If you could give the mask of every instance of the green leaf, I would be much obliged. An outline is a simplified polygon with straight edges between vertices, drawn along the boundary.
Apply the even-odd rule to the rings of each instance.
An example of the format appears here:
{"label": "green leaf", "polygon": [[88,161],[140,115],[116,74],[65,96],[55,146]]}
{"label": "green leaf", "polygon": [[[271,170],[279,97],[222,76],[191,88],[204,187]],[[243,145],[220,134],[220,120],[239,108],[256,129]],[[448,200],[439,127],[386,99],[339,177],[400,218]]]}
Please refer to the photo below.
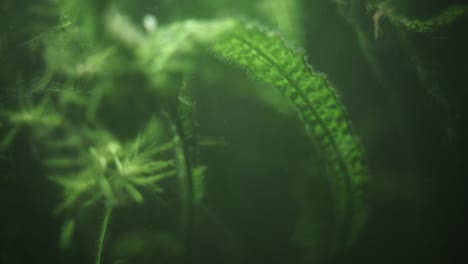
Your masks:
{"label": "green leaf", "polygon": [[285,35],[288,39],[297,41],[301,40],[303,33],[303,27],[301,26],[302,14],[301,10],[302,6],[301,1],[293,0],[262,0],[257,3],[259,11],[263,16],[266,19],[270,21],[272,25]]}
{"label": "green leaf", "polygon": [[436,31],[452,23],[453,21],[466,14],[468,9],[468,6],[451,6],[445,10],[437,16],[429,20],[421,21],[422,20],[409,19],[393,11],[386,11],[384,10],[382,11],[388,13],[388,17],[392,23],[405,29],[410,31],[423,33]]}
{"label": "green leaf", "polygon": [[333,86],[323,74],[315,72],[305,61],[303,55],[286,46],[282,40],[275,34],[252,24],[239,24],[233,32],[227,35],[213,47],[222,59],[226,59],[246,69],[257,80],[272,85],[281,91],[283,95],[292,100],[298,111],[308,134],[321,155],[329,180],[332,191],[335,208],[335,225],[336,235],[335,240],[337,249],[349,244],[354,240],[365,221],[367,216],[366,197],[367,169],[363,159],[363,153],[359,142],[353,134],[344,109]]}
{"label": "green leaf", "polygon": [[201,202],[204,196],[205,191],[204,184],[204,180],[205,176],[206,166],[197,166],[192,169],[193,185],[193,190],[194,202],[197,204]]}
{"label": "green leaf", "polygon": [[230,19],[224,20],[204,21],[192,20],[188,20],[171,24],[160,28],[153,34],[143,41],[136,51],[136,55],[140,65],[141,71],[145,73],[148,78],[152,86],[159,88],[164,87],[168,89],[174,88],[173,76],[177,76],[176,81],[179,86],[181,77],[190,72],[195,67],[194,58],[210,44],[218,38],[223,33],[231,29],[234,24],[234,20]]}
{"label": "green leaf", "polygon": [[60,236],[60,248],[63,250],[68,249],[70,246],[72,239],[75,227],[75,223],[74,219],[67,219],[63,225],[62,228]]}

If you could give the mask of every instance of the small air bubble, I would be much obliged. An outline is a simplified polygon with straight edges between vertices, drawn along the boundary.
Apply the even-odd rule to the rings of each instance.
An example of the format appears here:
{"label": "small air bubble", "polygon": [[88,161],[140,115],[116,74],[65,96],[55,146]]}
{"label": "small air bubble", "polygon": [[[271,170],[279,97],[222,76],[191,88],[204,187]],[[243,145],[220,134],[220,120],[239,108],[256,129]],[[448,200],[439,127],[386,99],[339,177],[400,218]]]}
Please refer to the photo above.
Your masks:
{"label": "small air bubble", "polygon": [[148,14],[144,16],[143,21],[143,25],[145,29],[148,33],[150,33],[154,32],[157,28],[158,24],[157,20],[155,16],[150,14]]}

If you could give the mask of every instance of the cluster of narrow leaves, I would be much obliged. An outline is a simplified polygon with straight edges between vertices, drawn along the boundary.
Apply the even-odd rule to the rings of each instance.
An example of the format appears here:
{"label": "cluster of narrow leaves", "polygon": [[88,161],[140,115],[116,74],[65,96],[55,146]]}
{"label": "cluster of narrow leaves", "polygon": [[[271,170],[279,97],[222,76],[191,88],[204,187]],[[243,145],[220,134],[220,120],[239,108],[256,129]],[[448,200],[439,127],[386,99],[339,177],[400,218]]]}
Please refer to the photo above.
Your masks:
{"label": "cluster of narrow leaves", "polygon": [[303,56],[285,45],[280,37],[255,25],[248,25],[240,24],[215,45],[214,49],[223,57],[245,68],[255,79],[272,85],[278,89],[295,104],[308,133],[319,152],[327,171],[335,205],[336,246],[341,248],[341,244],[350,244],[355,238],[365,221],[367,213],[365,191],[367,180],[367,171],[363,158],[363,154],[358,141],[351,131],[346,114],[338,98],[334,88],[324,75],[316,72],[306,63]]}
{"label": "cluster of narrow leaves", "polygon": [[174,160],[167,156],[168,151],[179,143],[175,140],[160,142],[164,136],[161,122],[154,119],[149,122],[141,133],[128,142],[122,142],[116,138],[106,129],[86,121],[86,117],[75,112],[82,112],[87,103],[82,96],[68,89],[64,89],[58,93],[59,100],[55,99],[50,95],[44,96],[35,103],[30,102],[32,98],[24,97],[23,109],[8,114],[9,122],[14,125],[13,133],[23,127],[29,127],[33,133],[33,140],[45,154],[43,158],[43,162],[49,172],[51,180],[64,187],[64,199],[55,211],[90,205],[98,201],[104,201],[108,206],[113,207],[123,203],[129,199],[139,203],[143,202],[142,190],[158,192],[162,191],[159,185],[159,181],[167,177],[175,175]]}
{"label": "cluster of narrow leaves", "polygon": [[139,203],[144,201],[142,190],[152,191],[157,193],[163,191],[159,183],[162,179],[176,175],[174,160],[163,156],[169,150],[176,145],[177,141],[171,141],[162,144],[158,142],[157,131],[159,124],[154,120],[149,122],[145,130],[132,141],[123,144],[109,136],[100,140],[99,145],[90,146],[86,153],[82,153],[75,159],[66,158],[57,160],[53,159],[45,160],[49,165],[58,166],[73,164],[78,166],[73,175],[63,175],[51,176],[51,180],[63,186],[66,198],[58,209],[68,208],[79,201],[86,205],[104,199],[110,207],[116,206],[130,200]]}
{"label": "cluster of narrow leaves", "polygon": [[[32,135],[32,141],[41,154],[41,159],[50,180],[62,188],[62,200],[55,209],[55,213],[67,212],[71,217],[64,223],[60,240],[60,247],[65,248],[70,246],[75,225],[74,213],[77,209],[96,205],[100,206],[105,205],[107,222],[113,208],[133,203],[143,203],[146,195],[150,193],[157,194],[163,192],[164,178],[175,178],[177,173],[176,162],[172,150],[181,144],[177,137],[169,138],[164,129],[165,123],[159,118],[153,117],[137,135],[131,139],[123,140],[113,135],[112,131],[87,117],[85,109],[89,106],[90,96],[79,94],[71,88],[63,88],[53,94],[44,92],[34,100],[32,95],[25,95],[21,97],[22,101],[20,110],[7,113],[7,118],[12,127],[10,134],[3,141],[3,147],[11,144],[15,134],[22,128],[28,128]],[[99,248],[102,253],[103,238],[106,228],[102,228]],[[97,263],[101,260],[98,254]]]}

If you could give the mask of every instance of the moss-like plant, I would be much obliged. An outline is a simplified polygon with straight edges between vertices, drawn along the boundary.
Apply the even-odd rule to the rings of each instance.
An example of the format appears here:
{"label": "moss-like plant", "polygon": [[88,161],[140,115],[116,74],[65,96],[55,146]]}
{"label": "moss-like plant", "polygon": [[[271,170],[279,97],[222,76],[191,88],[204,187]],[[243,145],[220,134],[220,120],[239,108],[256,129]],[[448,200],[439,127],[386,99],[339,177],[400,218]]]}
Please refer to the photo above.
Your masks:
{"label": "moss-like plant", "polygon": [[[104,217],[100,233],[96,264],[101,263],[103,247],[108,222],[113,208],[132,202],[143,203],[147,192],[159,193],[163,191],[163,181],[177,180],[180,188],[186,238],[186,256],[190,258],[190,244],[194,207],[203,197],[203,173],[205,169],[197,158],[198,148],[203,146],[203,140],[196,134],[188,88],[183,85],[184,79],[192,74],[207,53],[213,53],[222,61],[228,61],[245,68],[254,79],[277,88],[295,107],[306,132],[319,155],[321,165],[333,197],[333,255],[354,242],[365,222],[367,214],[366,195],[367,171],[360,144],[351,130],[348,118],[336,90],[325,75],[314,70],[301,53],[287,45],[277,32],[271,31],[249,21],[232,18],[201,20],[180,20],[157,27],[155,20],[146,32],[136,26],[127,15],[110,1],[79,1],[67,0],[57,5],[60,20],[60,30],[53,31],[43,39],[46,44],[43,50],[46,70],[39,84],[20,97],[24,102],[19,109],[10,112],[5,116],[13,128],[11,135],[20,127],[29,126],[35,143],[43,152],[42,163],[48,168],[49,178],[63,188],[63,200],[55,210],[60,212],[99,203],[104,205]],[[111,120],[116,117],[112,110],[121,108],[128,96],[136,100],[138,105],[155,103],[153,110],[137,112],[137,127],[122,129],[125,133],[117,132]],[[297,35],[291,21],[279,16],[278,5],[271,5],[279,29],[285,30],[287,35]],[[63,227],[61,245],[68,245],[76,222],[71,218]],[[6,147],[12,140],[12,136],[7,136],[3,143]],[[286,5],[296,10],[298,2]]]}

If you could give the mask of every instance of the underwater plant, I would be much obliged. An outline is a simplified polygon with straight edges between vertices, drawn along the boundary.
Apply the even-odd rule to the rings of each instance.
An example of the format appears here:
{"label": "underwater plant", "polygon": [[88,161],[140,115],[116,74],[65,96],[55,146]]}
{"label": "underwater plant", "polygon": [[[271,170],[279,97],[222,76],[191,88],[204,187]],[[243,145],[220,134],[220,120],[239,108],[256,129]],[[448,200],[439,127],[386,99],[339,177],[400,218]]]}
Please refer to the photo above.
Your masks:
{"label": "underwater plant", "polygon": [[[173,184],[177,185],[182,219],[185,259],[190,262],[195,207],[203,200],[203,182],[205,171],[210,169],[199,158],[200,148],[221,143],[201,137],[197,132],[196,103],[192,96],[198,88],[190,83],[199,68],[212,66],[203,60],[208,56],[224,67],[232,64],[242,69],[255,81],[280,92],[283,100],[290,102],[316,154],[310,162],[311,166],[319,166],[320,176],[327,180],[332,202],[332,231],[328,240],[331,245],[328,254],[330,260],[351,245],[357,238],[367,219],[367,193],[368,171],[360,141],[353,131],[337,89],[326,75],[314,69],[298,46],[301,41],[301,30],[295,17],[284,16],[280,8],[297,11],[300,1],[262,1],[252,12],[251,16],[270,17],[271,21],[254,22],[235,13],[230,16],[180,19],[161,23],[152,15],[145,16],[143,27],[138,25],[126,9],[127,1],[52,1],[59,22],[40,38],[45,70],[38,81],[27,87],[18,87],[19,109],[9,109],[3,116],[10,129],[8,134],[2,139],[2,147],[9,147],[20,129],[27,126],[31,136],[31,144],[39,149],[41,161],[50,180],[62,189],[62,201],[54,211],[59,214],[98,205],[104,209],[95,263],[101,263],[107,227],[113,209],[134,203],[143,204],[149,195],[163,195]],[[375,38],[381,35],[380,19],[386,16],[394,25],[410,31],[428,32],[448,24],[467,11],[462,8],[451,8],[430,21],[411,20],[399,15],[384,1],[369,9],[374,13]],[[64,223],[60,245],[68,247],[74,230],[79,223],[72,216]],[[132,115],[130,125],[122,121]],[[124,108],[134,108],[130,114]]]}
{"label": "underwater plant", "polygon": [[432,248],[452,248],[451,231],[459,237],[459,229],[448,215],[455,216],[465,207],[459,198],[464,195],[466,132],[466,90],[467,50],[466,30],[467,7],[458,0],[330,0],[166,0],[144,1],[110,0],[4,0],[0,5],[0,139],[0,196],[3,208],[0,229],[0,263],[56,262],[63,263],[332,263],[351,262],[364,263],[413,261],[407,254],[417,256],[419,262],[435,261],[441,252]]}

